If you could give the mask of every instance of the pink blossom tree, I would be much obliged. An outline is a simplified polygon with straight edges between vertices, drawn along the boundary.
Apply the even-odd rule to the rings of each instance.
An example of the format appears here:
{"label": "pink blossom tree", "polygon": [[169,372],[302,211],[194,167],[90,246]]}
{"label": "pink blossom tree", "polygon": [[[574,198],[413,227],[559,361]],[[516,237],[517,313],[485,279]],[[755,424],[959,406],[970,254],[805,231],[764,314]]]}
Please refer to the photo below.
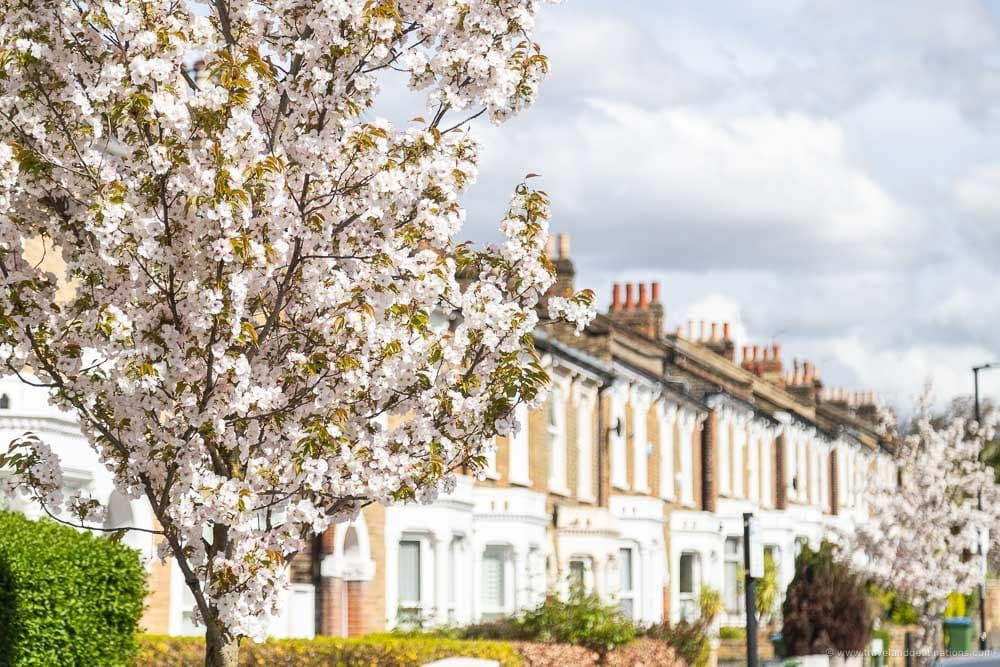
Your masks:
{"label": "pink blossom tree", "polygon": [[[176,558],[206,629],[206,665],[235,665],[241,637],[262,638],[292,560],[310,537],[372,502],[429,501],[452,487],[457,466],[483,467],[492,438],[516,428],[511,415],[515,403],[537,401],[547,380],[530,343],[538,304],[554,280],[545,252],[548,208],[545,195],[520,185],[500,226],[504,242],[480,252],[454,240],[465,219],[459,195],[476,178],[479,148],[467,122],[482,113],[499,123],[531,103],[548,64],[531,37],[537,6],[535,0],[0,0],[0,357],[8,372],[47,388],[55,405],[73,412],[123,494],[150,502],[164,555]],[[63,515],[58,462],[40,439],[28,433],[0,457],[24,491],[64,521],[83,523],[101,510],[93,499],[76,497]],[[426,93],[426,116],[399,128],[375,116],[375,100],[387,70],[404,71],[409,88]],[[582,325],[590,315],[589,293],[550,299],[547,314]],[[59,276],[28,260],[25,245],[40,238],[66,268]]]}

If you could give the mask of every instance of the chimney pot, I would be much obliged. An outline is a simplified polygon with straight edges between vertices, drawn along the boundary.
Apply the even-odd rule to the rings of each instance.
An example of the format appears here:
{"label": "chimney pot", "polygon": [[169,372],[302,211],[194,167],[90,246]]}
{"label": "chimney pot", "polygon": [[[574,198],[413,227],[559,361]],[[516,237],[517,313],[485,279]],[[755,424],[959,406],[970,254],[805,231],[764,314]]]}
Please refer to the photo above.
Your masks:
{"label": "chimney pot", "polygon": [[781,357],[780,356],[781,346],[778,344],[773,344],[772,347],[774,360],[780,361]]}
{"label": "chimney pot", "polygon": [[563,259],[569,259],[570,253],[570,238],[568,233],[560,233],[558,236],[558,245],[559,257]]}
{"label": "chimney pot", "polygon": [[614,312],[620,310],[622,306],[621,299],[621,284],[617,283],[613,284],[612,298],[611,311]]}
{"label": "chimney pot", "polygon": [[688,321],[688,337],[687,335],[688,340],[694,340],[695,334],[694,321],[690,319]]}
{"label": "chimney pot", "polygon": [[769,361],[770,359],[770,350],[769,348],[765,346],[763,350],[763,361]]}
{"label": "chimney pot", "polygon": [[718,340],[718,323],[712,322],[710,326],[711,334],[711,339],[713,342]]}
{"label": "chimney pot", "polygon": [[753,355],[752,357],[753,361],[758,361],[759,359],[760,347],[758,344],[754,344],[752,348]]}
{"label": "chimney pot", "polygon": [[676,329],[676,333],[675,334],[677,338],[683,338],[684,336],[683,326],[682,325],[678,325]]}
{"label": "chimney pot", "polygon": [[742,360],[745,364],[749,359],[749,346],[747,345],[743,345],[742,350]]}
{"label": "chimney pot", "polygon": [[625,308],[631,310],[635,305],[633,290],[634,292],[634,286],[632,283],[628,283],[625,285],[626,295],[625,304]]}
{"label": "chimney pot", "polygon": [[552,259],[555,257],[555,238],[551,235],[549,235],[546,240],[545,249],[545,254],[547,258]]}
{"label": "chimney pot", "polygon": [[812,382],[813,377],[812,368],[812,364],[808,361],[804,361],[802,366],[803,372],[803,379],[806,384]]}
{"label": "chimney pot", "polygon": [[723,339],[728,341],[731,337],[731,323],[727,321],[723,323]]}
{"label": "chimney pot", "polygon": [[644,310],[648,309],[649,303],[647,295],[646,283],[640,283],[638,286],[638,307],[640,310]]}
{"label": "chimney pot", "polygon": [[651,282],[651,302],[655,304],[660,302],[660,282]]}

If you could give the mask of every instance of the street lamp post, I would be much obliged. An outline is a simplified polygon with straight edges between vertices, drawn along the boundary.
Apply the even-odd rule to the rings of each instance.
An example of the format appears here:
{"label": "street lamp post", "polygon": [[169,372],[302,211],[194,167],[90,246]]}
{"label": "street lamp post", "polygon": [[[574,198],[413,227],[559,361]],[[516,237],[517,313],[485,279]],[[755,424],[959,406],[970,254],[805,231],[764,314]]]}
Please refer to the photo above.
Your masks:
{"label": "street lamp post", "polygon": [[[987,650],[987,640],[985,607],[986,599],[985,572],[979,586],[979,619],[980,623],[979,646],[981,651]],[[973,367],[974,383],[974,415],[978,426],[981,420],[979,382],[979,372],[1000,367],[1000,362],[993,362]],[[978,542],[979,558],[985,557],[983,540],[981,534]],[[982,510],[981,490],[977,499],[977,509]]]}

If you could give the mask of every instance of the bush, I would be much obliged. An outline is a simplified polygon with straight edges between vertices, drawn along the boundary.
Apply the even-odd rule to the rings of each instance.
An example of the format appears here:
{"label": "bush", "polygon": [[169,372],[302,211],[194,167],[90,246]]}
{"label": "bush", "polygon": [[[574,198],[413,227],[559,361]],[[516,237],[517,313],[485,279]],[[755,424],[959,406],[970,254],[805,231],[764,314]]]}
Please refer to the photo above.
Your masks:
{"label": "bush", "polygon": [[136,648],[135,635],[146,591],[144,571],[137,552],[117,543],[46,520],[35,522],[13,512],[0,512],[0,665],[7,667],[49,667],[55,665],[87,665],[118,666],[130,664]]}
{"label": "bush", "polygon": [[786,653],[791,656],[864,650],[868,642],[871,620],[865,588],[861,579],[839,555],[832,543],[825,541],[817,551],[805,546],[795,561],[795,575],[788,588],[783,608],[784,623],[782,633]]}
{"label": "bush", "polygon": [[918,623],[918,616],[912,604],[903,600],[893,591],[881,588],[873,584],[869,584],[867,588],[869,594],[876,603],[877,609],[875,613],[894,625],[913,625]]}
{"label": "bush", "polygon": [[746,628],[739,626],[723,626],[719,628],[719,638],[727,640],[746,640]]}
{"label": "bush", "polygon": [[576,588],[565,602],[556,595],[549,595],[544,602],[534,609],[525,612],[513,621],[521,633],[520,639],[545,642],[550,641],[573,644],[587,648],[597,653],[602,665],[609,651],[635,640],[635,627],[615,607],[604,604],[595,593],[586,593]]}
{"label": "bush", "polygon": [[649,637],[663,642],[670,646],[676,653],[690,667],[706,667],[711,659],[711,645],[707,630],[707,625],[703,620],[695,623],[682,621],[674,625],[666,622],[649,627],[644,634]]}
{"label": "bush", "polygon": [[[517,667],[523,664],[515,648],[503,642],[467,641],[427,636],[407,636],[388,634],[375,634],[359,638],[318,637],[310,640],[302,639],[272,640],[259,644],[244,641],[240,648],[240,666],[245,667],[417,667],[435,660],[456,656],[498,660],[503,667]],[[171,637],[146,635],[139,638],[140,651],[135,667],[199,667],[204,664],[204,640],[199,637]]]}

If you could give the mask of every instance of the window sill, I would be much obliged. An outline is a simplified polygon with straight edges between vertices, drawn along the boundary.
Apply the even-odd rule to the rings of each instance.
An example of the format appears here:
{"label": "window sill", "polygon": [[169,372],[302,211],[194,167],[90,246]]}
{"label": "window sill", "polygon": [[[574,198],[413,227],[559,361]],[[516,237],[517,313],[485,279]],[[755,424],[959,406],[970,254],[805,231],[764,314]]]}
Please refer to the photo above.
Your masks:
{"label": "window sill", "polygon": [[532,481],[529,479],[516,479],[512,478],[508,480],[511,485],[530,488],[532,485]]}
{"label": "window sill", "polygon": [[612,482],[612,488],[618,490],[625,491],[629,491],[630,489],[628,485],[620,482]]}
{"label": "window sill", "polygon": [[577,493],[577,500],[582,503],[592,504],[596,503],[596,497],[591,493],[581,494],[583,493]]}
{"label": "window sill", "polygon": [[552,485],[550,484],[548,491],[549,493],[563,497],[569,497],[573,494],[566,486]]}

